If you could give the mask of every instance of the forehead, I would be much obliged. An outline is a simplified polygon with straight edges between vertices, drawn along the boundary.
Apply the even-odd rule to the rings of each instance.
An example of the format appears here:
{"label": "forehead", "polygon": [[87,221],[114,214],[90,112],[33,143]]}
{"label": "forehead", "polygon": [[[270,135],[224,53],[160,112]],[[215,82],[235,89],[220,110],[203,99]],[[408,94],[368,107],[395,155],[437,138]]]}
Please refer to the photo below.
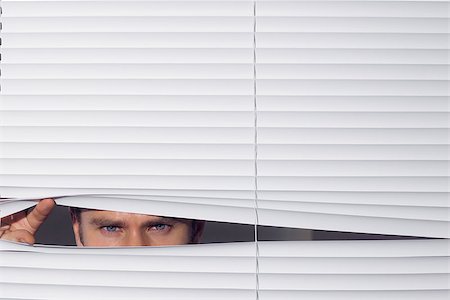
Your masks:
{"label": "forehead", "polygon": [[94,210],[89,209],[81,211],[81,223],[88,222],[90,223],[95,222],[106,222],[104,221],[127,223],[137,223],[160,222],[177,222],[188,223],[190,220],[174,218],[143,214],[120,212],[114,211],[98,210]]}
{"label": "forehead", "polygon": [[82,210],[81,214],[83,218],[100,218],[104,219],[125,220],[158,220],[164,217],[149,215],[121,212],[101,210]]}

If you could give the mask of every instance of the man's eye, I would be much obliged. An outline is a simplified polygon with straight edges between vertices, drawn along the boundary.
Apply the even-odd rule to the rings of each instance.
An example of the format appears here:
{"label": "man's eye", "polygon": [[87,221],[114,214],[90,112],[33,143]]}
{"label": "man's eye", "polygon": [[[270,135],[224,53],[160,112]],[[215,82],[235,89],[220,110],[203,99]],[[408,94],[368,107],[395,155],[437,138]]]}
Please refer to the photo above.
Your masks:
{"label": "man's eye", "polygon": [[166,224],[155,224],[157,225],[153,225],[150,229],[156,231],[165,231],[169,229],[170,229],[170,225]]}
{"label": "man's eye", "polygon": [[120,230],[121,229],[117,226],[104,226],[103,225],[102,230],[109,232],[116,232]]}

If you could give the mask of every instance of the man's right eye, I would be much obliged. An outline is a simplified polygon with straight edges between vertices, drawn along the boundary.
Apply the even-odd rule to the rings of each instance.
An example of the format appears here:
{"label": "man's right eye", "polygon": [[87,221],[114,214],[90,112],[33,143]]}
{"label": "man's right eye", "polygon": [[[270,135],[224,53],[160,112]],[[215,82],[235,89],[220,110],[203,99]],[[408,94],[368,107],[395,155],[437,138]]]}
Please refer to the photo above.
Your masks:
{"label": "man's right eye", "polygon": [[112,226],[113,225],[109,226],[105,226],[101,227],[101,229],[107,232],[113,233],[114,232],[118,232],[120,229],[120,227],[116,226]]}

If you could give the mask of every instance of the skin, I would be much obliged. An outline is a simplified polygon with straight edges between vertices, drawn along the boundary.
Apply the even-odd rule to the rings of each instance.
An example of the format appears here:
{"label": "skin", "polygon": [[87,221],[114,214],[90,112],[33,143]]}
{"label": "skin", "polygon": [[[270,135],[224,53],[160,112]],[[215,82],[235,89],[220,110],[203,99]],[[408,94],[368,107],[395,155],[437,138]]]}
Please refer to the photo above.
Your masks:
{"label": "skin", "polygon": [[[204,221],[164,217],[148,215],[99,210],[83,209],[78,217],[72,213],[72,224],[77,246],[100,246],[104,247],[113,246],[162,246],[198,243],[203,232],[204,226]],[[39,202],[30,213],[22,212],[1,219],[0,235],[1,239],[30,244],[34,244],[35,240],[34,235],[56,205],[53,199],[44,199]]]}
{"label": "skin", "polygon": [[171,218],[149,215],[97,210],[82,210],[79,220],[72,214],[73,229],[77,246],[161,246],[186,244],[198,242],[203,230],[204,222],[185,219]]}
{"label": "skin", "polygon": [[1,239],[30,244],[34,244],[35,240],[35,234],[41,225],[47,218],[52,210],[56,205],[53,199],[43,199],[36,205],[30,213],[23,211],[6,217],[1,219],[0,234],[0,239]]}

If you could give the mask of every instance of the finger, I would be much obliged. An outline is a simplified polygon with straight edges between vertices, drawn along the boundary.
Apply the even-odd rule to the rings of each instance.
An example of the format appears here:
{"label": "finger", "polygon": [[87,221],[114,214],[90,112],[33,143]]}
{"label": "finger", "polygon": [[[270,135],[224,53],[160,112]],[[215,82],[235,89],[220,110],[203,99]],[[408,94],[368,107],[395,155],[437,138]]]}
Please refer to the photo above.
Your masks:
{"label": "finger", "polygon": [[23,211],[1,218],[1,225],[10,225],[19,221],[26,217],[26,211]]}
{"label": "finger", "polygon": [[34,244],[35,240],[34,236],[29,232],[25,230],[19,230],[15,231],[10,231],[3,234],[1,238],[4,240],[7,240],[17,242],[26,243],[31,245]]}
{"label": "finger", "polygon": [[10,228],[10,226],[8,225],[4,225],[6,226],[1,226],[0,229],[0,239]]}
{"label": "finger", "polygon": [[10,225],[3,225],[0,227],[0,231],[8,230],[10,227]]}
{"label": "finger", "polygon": [[34,234],[49,215],[52,210],[56,205],[55,201],[52,199],[44,199],[40,201],[39,202],[32,211],[28,214],[27,219],[30,226],[31,232],[32,230],[31,234]]}

